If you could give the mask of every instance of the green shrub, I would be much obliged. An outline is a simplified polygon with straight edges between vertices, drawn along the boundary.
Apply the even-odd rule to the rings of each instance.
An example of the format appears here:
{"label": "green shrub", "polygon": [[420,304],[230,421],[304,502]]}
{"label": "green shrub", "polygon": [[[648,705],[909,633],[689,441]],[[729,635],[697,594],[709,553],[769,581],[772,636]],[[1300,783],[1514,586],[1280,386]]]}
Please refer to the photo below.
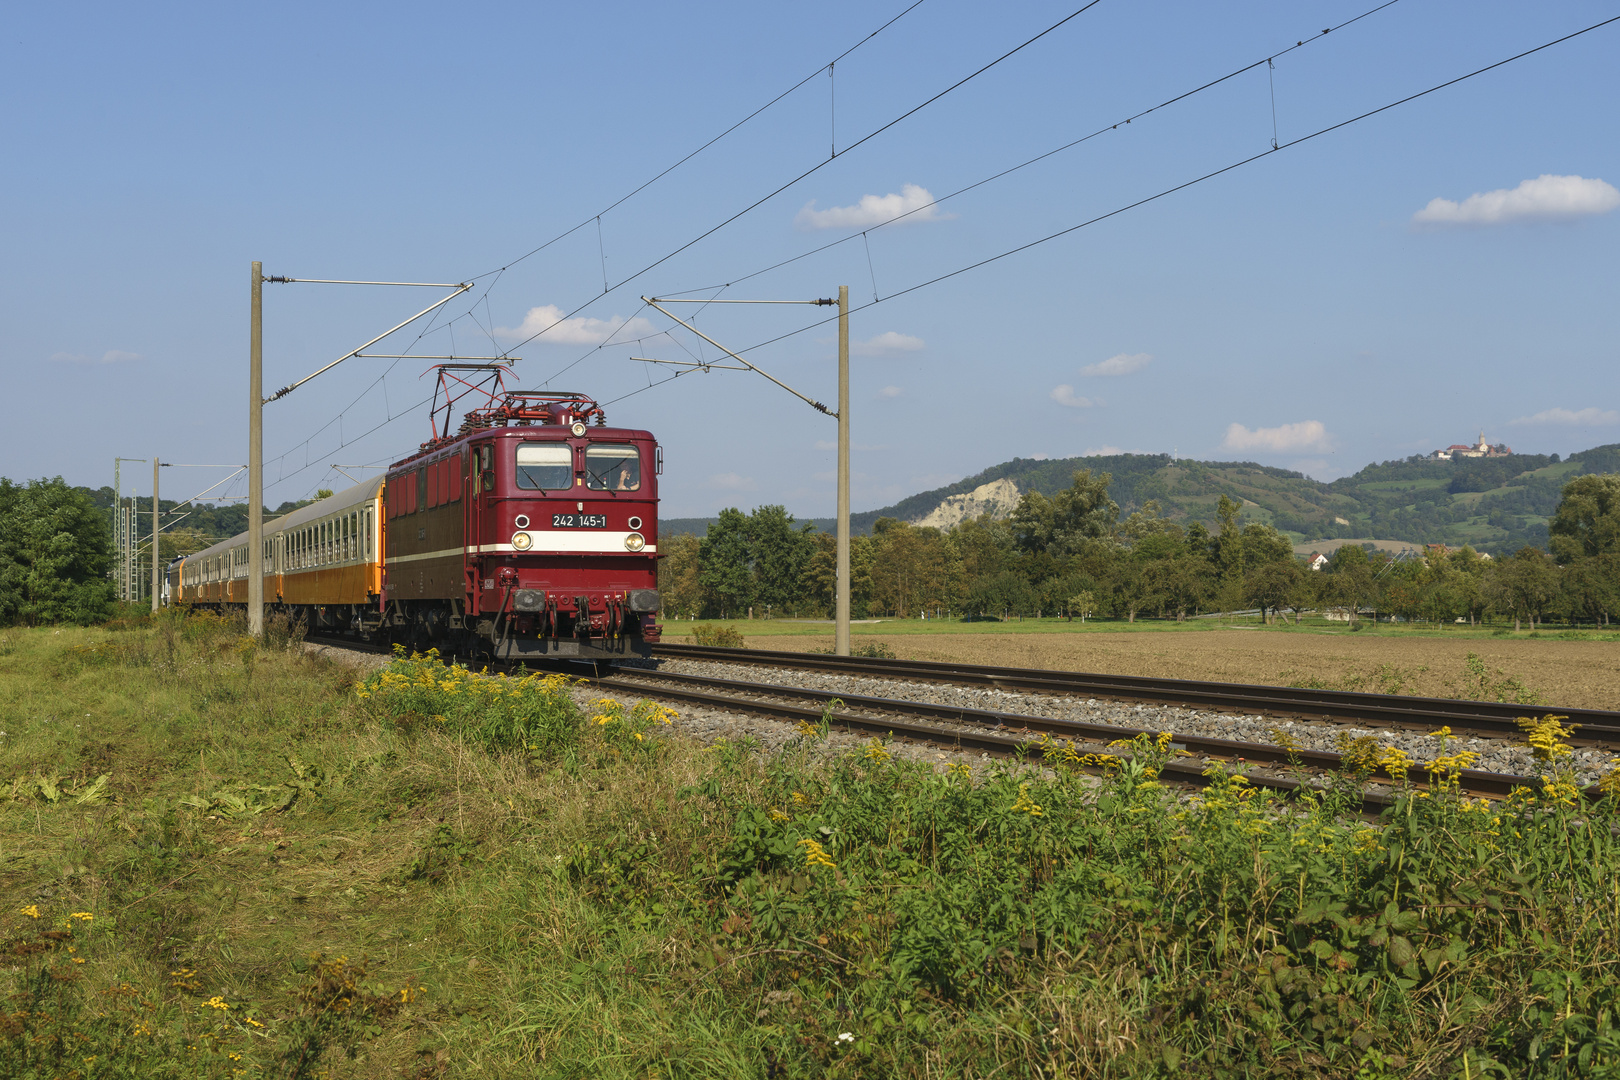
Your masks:
{"label": "green shrub", "polygon": [[[876,641],[858,644],[852,644],[850,655],[854,657],[892,659],[898,659],[897,653],[885,642]],[[814,653],[831,654],[835,651],[832,647],[811,649]]]}
{"label": "green shrub", "polygon": [[719,627],[699,625],[693,628],[692,639],[695,644],[703,646],[716,647],[745,648],[744,637],[733,627]]}

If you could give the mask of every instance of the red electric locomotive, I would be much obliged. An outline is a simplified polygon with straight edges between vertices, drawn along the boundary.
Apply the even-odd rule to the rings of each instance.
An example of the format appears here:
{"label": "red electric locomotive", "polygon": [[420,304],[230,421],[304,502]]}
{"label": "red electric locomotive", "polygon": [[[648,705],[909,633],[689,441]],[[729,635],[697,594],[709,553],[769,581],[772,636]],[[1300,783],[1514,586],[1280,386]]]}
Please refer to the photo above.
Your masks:
{"label": "red electric locomotive", "polygon": [[[410,457],[391,465],[385,483],[385,531],[378,629],[421,648],[504,659],[607,659],[647,655],[659,636],[657,578],[657,476],[662,470],[661,448],[646,430],[608,427],[602,407],[580,394],[502,390],[497,381],[486,408],[469,411],[457,432],[438,435]],[[441,371],[440,391],[458,376]],[[443,408],[447,430],[451,399],[446,392]]]}

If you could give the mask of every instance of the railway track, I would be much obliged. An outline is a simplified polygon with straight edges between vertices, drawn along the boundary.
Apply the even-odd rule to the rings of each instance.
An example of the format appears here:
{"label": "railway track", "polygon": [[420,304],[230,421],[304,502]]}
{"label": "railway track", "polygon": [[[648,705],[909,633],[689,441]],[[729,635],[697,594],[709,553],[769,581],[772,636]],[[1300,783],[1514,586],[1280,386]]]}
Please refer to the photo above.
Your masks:
{"label": "railway track", "polygon": [[[1111,742],[1161,734],[1158,729],[1113,725],[939,703],[921,702],[621,666],[612,674],[586,677],[597,689],[813,725],[827,723],[830,729],[1006,758],[1041,756],[1040,737],[1065,741],[1079,753],[1103,753]],[[758,664],[818,671],[1093,697],[1117,697],[1106,689],[1116,677],[1054,672],[660,644],[654,654],[670,658]],[[1198,759],[1197,763],[1173,758],[1162,769],[1162,780],[1190,787],[1205,787],[1207,761],[1221,761],[1242,767],[1252,786],[1285,794],[1319,785],[1325,777],[1344,768],[1338,753],[1171,732],[1174,747]],[[1270,692],[1288,689],[1125,677],[1126,684],[1172,684],[1154,697],[1152,685],[1134,687],[1142,695],[1125,699],[1213,709],[1212,700],[1222,701],[1225,709],[1301,716],[1307,719],[1349,719],[1378,727],[1396,708],[1387,704],[1374,719],[1359,713],[1290,712],[1288,706],[1299,702],[1282,693],[1244,700],[1237,691],[1248,689]],[[1401,718],[1400,726],[1428,728],[1449,723],[1457,731],[1459,716],[1477,715],[1454,707],[1491,704],[1309,691],[1322,698],[1377,699],[1420,706]],[[1517,787],[1540,787],[1541,778],[1465,769],[1458,774],[1463,794],[1501,800]],[[1396,778],[1381,769],[1371,777],[1376,786],[1363,794],[1364,809],[1376,812],[1394,803]],[[370,652],[385,652],[382,648],[322,637],[320,643]],[[1447,708],[1441,720],[1423,706],[1436,701]],[[1602,797],[1594,786],[1584,791],[1592,802]],[[1507,730],[1498,726],[1487,732],[1499,738]],[[1617,715],[1586,709],[1581,714]]]}
{"label": "railway track", "polygon": [[653,646],[654,657],[792,668],[801,670],[1124,701],[1313,720],[1347,721],[1366,726],[1428,732],[1447,725],[1456,734],[1487,738],[1520,737],[1519,716],[1556,714],[1577,726],[1571,745],[1612,750],[1620,749],[1620,711],[1554,708],[1460,700],[1056,671],[671,644]]}
{"label": "railway track", "polygon": [[[975,751],[1001,757],[1042,756],[1038,735],[1066,741],[1081,753],[1105,753],[1109,743],[1145,734],[1157,738],[1158,730],[963,707],[639,669],[621,669],[617,674],[591,680],[601,689],[812,724],[828,723],[830,730],[890,737],[949,749]],[[1253,786],[1289,794],[1344,768],[1341,754],[1303,749],[1289,750],[1275,745],[1171,733],[1173,747],[1199,758],[1197,763],[1171,759],[1162,772],[1162,779],[1200,788],[1209,782],[1204,773],[1210,760],[1239,765]],[[1541,778],[1464,769],[1458,774],[1460,790],[1468,796],[1502,800],[1517,787],[1540,787]],[[1394,803],[1396,778],[1380,768],[1371,779],[1389,790],[1367,790],[1363,800],[1368,809],[1381,809]],[[1291,771],[1295,777],[1251,771],[1250,766]],[[1593,788],[1586,795],[1594,801],[1602,796]]]}

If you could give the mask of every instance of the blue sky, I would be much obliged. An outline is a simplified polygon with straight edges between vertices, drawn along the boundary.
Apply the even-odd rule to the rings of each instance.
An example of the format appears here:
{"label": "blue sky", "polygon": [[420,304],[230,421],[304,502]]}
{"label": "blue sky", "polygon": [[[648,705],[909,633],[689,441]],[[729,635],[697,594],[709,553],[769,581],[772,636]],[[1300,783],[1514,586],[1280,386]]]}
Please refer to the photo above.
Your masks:
{"label": "blue sky", "polygon": [[[740,5],[39,5],[12,13],[0,38],[0,361],[8,377],[0,475],[109,484],[115,455],[208,464],[245,461],[248,262],[291,276],[477,282],[474,290],[376,351],[518,355],[517,385],[585,391],[609,402],[612,422],[654,430],[666,445],[665,515],[780,502],[802,517],[832,512],[835,423],[752,374],[720,371],[677,378],[628,358],[716,354],[638,300],[642,294],[781,299],[829,296],[846,283],[860,309],[852,319],[855,508],[869,510],[1010,458],[1122,450],[1261,461],[1327,478],[1478,435],[1540,453],[1619,441],[1617,244],[1620,239],[1620,22],[1307,143],[1289,141],[1620,13],[1612,1],[1527,4],[1402,1],[1323,37],[1377,3],[1101,3],[857,148],[828,158],[1056,22],[1081,4],[924,2],[820,75],[633,198],[596,214],[878,28],[906,4]],[[352,359],[265,410],[270,504],[348,482],[329,467],[387,463],[427,436],[428,362]],[[430,302],[424,291],[290,284],[265,287],[266,388],[306,375]],[[745,354],[783,380],[826,401],[836,392],[833,327],[827,324]],[[819,308],[711,306],[697,315],[703,331],[739,351],[824,317]],[[901,291],[1265,151],[1275,138],[1286,148],[1211,180],[928,288]],[[1301,42],[1305,46],[1127,126],[1112,123]],[[644,275],[633,275],[820,162],[817,171]],[[1097,138],[952,199],[945,195],[1102,128]],[[204,469],[166,472],[165,495],[192,493],[226,474]],[[743,282],[747,275],[846,236],[849,241]],[[578,315],[519,347],[519,340],[579,307]],[[583,221],[587,225],[521,262],[519,257]]]}

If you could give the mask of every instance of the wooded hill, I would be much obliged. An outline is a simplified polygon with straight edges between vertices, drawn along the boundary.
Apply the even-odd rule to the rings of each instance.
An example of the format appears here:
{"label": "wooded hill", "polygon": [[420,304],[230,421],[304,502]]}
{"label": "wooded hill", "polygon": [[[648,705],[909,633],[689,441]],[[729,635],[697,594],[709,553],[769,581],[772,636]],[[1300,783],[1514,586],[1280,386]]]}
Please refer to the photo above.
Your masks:
{"label": "wooded hill", "polygon": [[[851,515],[852,531],[866,535],[880,516],[909,521],[919,520],[951,496],[965,494],[999,479],[1010,479],[1023,492],[1036,491],[1052,497],[1069,485],[1077,469],[1111,473],[1110,494],[1125,516],[1156,499],[1167,517],[1213,525],[1222,494],[1242,502],[1246,520],[1274,526],[1299,543],[1338,538],[1373,538],[1419,544],[1469,545],[1492,554],[1510,553],[1527,544],[1547,546],[1547,520],[1556,507],[1562,485],[1581,474],[1620,472],[1620,444],[1609,444],[1561,458],[1557,455],[1524,455],[1443,462],[1421,456],[1369,465],[1353,475],[1325,484],[1297,472],[1246,462],[1171,461],[1170,456],[1133,454],[1042,460],[1015,458],[951,485],[914,495],[886,508]],[[665,535],[687,532],[703,535],[711,518],[662,520]],[[809,519],[820,530],[833,531],[833,518]]]}

